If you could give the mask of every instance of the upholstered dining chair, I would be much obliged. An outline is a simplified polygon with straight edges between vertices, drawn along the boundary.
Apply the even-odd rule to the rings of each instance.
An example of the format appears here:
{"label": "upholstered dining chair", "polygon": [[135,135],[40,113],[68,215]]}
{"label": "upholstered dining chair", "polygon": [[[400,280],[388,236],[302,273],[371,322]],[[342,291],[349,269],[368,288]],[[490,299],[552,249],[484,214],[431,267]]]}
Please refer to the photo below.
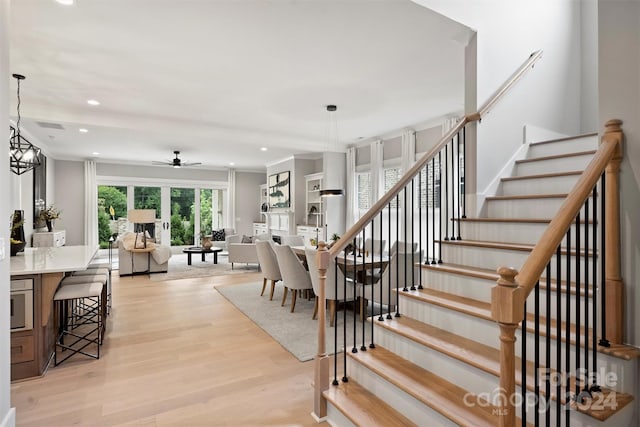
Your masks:
{"label": "upholstered dining chair", "polygon": [[398,251],[401,252],[411,252],[413,249],[413,252],[417,251],[418,247],[418,243],[416,242],[411,243],[402,241],[395,241],[392,245],[390,249],[389,255],[391,256],[393,254]]}
{"label": "upholstered dining chair", "polygon": [[297,292],[301,290],[310,290],[313,288],[310,276],[308,272],[299,258],[288,245],[278,245],[273,248],[275,252],[282,278],[284,289],[284,293],[281,306],[284,306],[287,296],[287,291],[291,290],[292,294],[291,301],[291,312],[294,312],[296,302]]}
{"label": "upholstered dining chair", "polygon": [[386,248],[386,240],[379,240],[367,238],[364,244],[363,250],[371,254],[375,253],[377,255],[385,252]]}
{"label": "upholstered dining chair", "polygon": [[403,289],[405,285],[410,286],[412,277],[412,269],[414,269],[414,262],[419,262],[420,258],[420,252],[411,253],[401,252],[397,252],[392,255],[389,263],[387,267],[378,278],[366,275],[365,284],[357,289],[361,302],[361,317],[366,307],[369,300],[383,305],[388,306],[388,312],[392,312],[397,304],[397,294],[394,289]]}
{"label": "upholstered dining chair", "polygon": [[276,255],[272,247],[272,242],[268,241],[257,241],[255,244],[257,253],[258,261],[263,274],[263,283],[262,290],[260,295],[263,295],[266,287],[267,281],[271,280],[270,300],[272,300],[276,283],[282,279]]}
{"label": "upholstered dining chair", "polygon": [[[341,269],[336,267],[336,262],[332,259],[327,270],[325,286],[325,299],[329,302],[330,320],[330,326],[333,326],[335,320],[337,305],[340,301],[353,301],[354,297],[353,282],[351,279],[347,279],[346,292],[346,299],[345,296],[345,288],[344,284],[345,276]],[[320,287],[320,281],[318,272],[317,255],[317,250],[313,248],[305,248],[305,254],[314,291],[316,295],[314,308],[313,319],[317,318],[318,306],[318,298]],[[337,293],[336,290],[336,283],[337,285]]]}
{"label": "upholstered dining chair", "polygon": [[281,236],[281,243],[282,245],[295,246],[304,246],[304,239],[302,236],[296,235],[288,235],[286,236]]}

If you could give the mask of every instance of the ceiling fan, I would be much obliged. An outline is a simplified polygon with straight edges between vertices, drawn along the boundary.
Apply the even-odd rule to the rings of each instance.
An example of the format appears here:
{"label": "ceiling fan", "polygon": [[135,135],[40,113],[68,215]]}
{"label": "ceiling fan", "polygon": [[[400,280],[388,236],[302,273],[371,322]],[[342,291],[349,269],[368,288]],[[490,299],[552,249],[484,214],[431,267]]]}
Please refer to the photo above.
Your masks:
{"label": "ceiling fan", "polygon": [[183,162],[179,157],[180,151],[176,150],[172,153],[174,153],[176,157],[171,160],[165,161],[167,162],[152,161],[152,164],[159,165],[169,165],[175,168],[179,168],[183,166],[191,166],[200,165],[203,163],[199,162]]}

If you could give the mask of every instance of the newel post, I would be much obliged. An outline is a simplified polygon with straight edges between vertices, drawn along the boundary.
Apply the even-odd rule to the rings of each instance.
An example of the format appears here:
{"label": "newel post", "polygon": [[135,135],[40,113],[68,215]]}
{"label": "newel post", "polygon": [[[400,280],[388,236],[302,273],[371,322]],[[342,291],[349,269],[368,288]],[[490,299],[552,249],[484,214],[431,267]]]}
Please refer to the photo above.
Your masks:
{"label": "newel post", "polygon": [[315,360],[314,385],[314,408],[313,417],[319,422],[323,420],[327,414],[327,402],[322,393],[329,388],[329,375],[330,361],[326,351],[325,327],[326,303],[326,293],[325,289],[326,283],[326,273],[329,265],[330,255],[325,242],[319,242],[319,246],[317,254],[317,262],[319,274],[318,317],[318,341],[317,354]]}
{"label": "newel post", "polygon": [[622,145],[624,136],[621,128],[622,120],[612,119],[605,124],[605,131],[601,141],[612,141],[617,143],[617,151],[606,167],[605,176],[605,246],[606,250],[605,267],[605,292],[606,297],[603,315],[606,321],[606,331],[602,331],[605,338],[611,343],[622,344],[624,336],[623,331],[624,307],[624,284],[621,276],[620,237],[620,191],[619,180],[620,166],[623,156],[623,149]]}
{"label": "newel post", "polygon": [[516,384],[515,375],[515,332],[519,324],[524,319],[524,302],[525,298],[523,290],[515,281],[515,276],[519,273],[514,268],[500,267],[497,271],[500,276],[492,290],[492,301],[491,306],[492,318],[499,324],[500,330],[500,396],[498,400],[499,422],[499,427],[515,427],[516,421],[516,410],[514,404],[516,400],[514,397]]}

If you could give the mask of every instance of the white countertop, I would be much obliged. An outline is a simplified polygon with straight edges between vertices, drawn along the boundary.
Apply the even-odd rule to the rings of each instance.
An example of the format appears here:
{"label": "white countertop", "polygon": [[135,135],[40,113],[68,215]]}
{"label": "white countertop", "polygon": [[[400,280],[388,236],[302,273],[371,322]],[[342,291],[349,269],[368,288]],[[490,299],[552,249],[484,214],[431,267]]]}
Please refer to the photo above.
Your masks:
{"label": "white countertop", "polygon": [[61,272],[66,272],[85,269],[97,251],[97,247],[81,246],[63,246],[61,247],[49,247],[27,248],[22,252],[15,256],[10,257],[10,275],[16,275],[37,274]]}

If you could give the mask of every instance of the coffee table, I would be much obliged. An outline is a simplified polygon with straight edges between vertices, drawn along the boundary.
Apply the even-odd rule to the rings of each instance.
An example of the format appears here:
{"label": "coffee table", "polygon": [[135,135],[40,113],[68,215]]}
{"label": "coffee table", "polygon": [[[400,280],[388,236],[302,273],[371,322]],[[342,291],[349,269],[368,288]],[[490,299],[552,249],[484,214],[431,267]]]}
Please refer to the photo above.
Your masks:
{"label": "coffee table", "polygon": [[183,253],[187,254],[188,265],[192,265],[192,254],[201,254],[201,259],[204,263],[205,259],[205,255],[209,253],[213,253],[214,258],[213,263],[216,264],[218,263],[218,253],[224,249],[217,247],[206,248],[202,247],[191,247],[183,249]]}

